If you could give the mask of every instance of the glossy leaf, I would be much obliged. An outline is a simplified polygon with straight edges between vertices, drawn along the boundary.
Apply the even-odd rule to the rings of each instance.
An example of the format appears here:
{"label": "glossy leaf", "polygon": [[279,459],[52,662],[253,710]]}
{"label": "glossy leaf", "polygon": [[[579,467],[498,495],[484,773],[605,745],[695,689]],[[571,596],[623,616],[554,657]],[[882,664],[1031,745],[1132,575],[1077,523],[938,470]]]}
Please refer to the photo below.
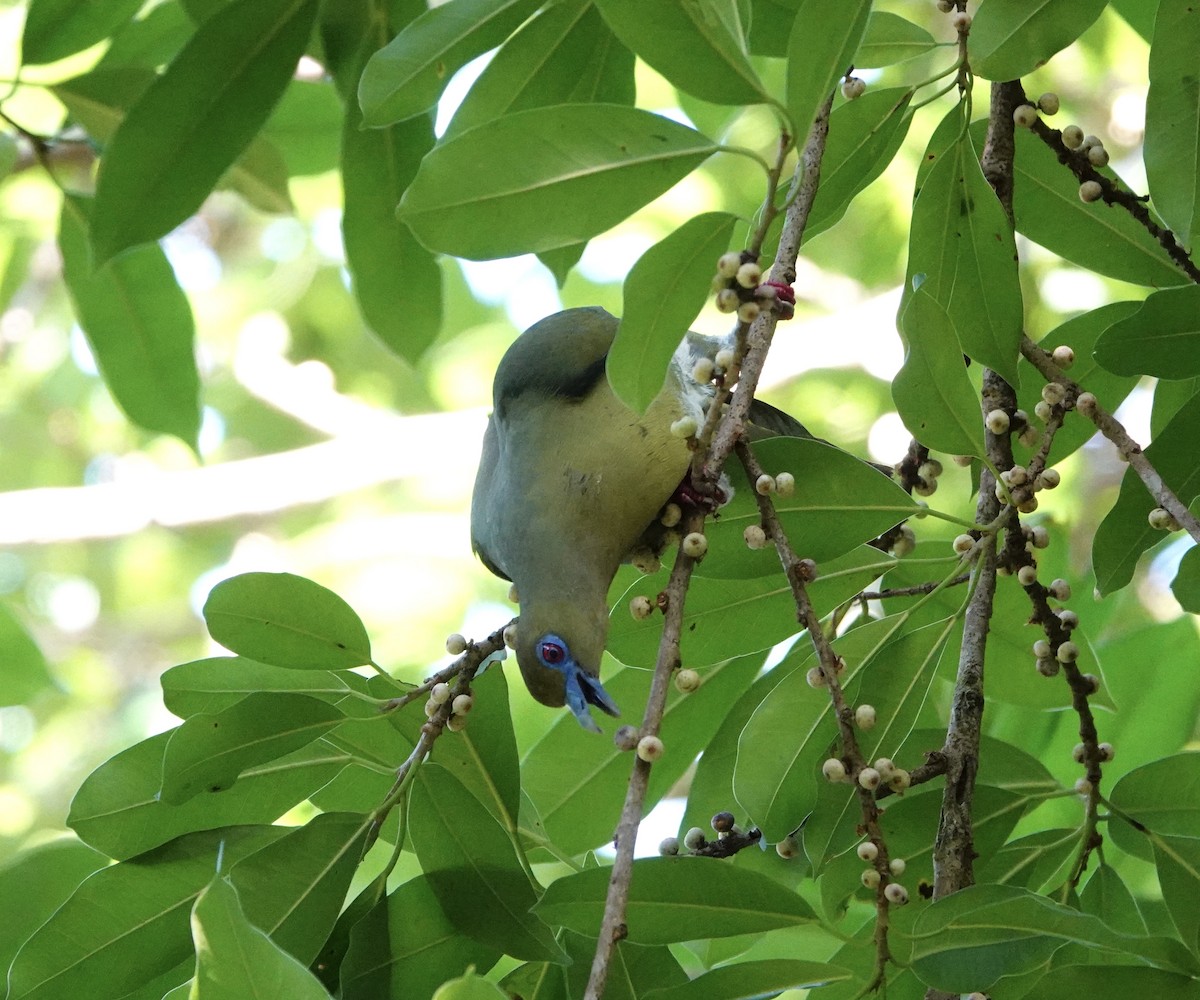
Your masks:
{"label": "glossy leaf", "polygon": [[969,54],[972,68],[976,74],[990,80],[1005,81],[1026,75],[1046,63],[1053,55],[1073,42],[1099,17],[1107,4],[1105,0],[988,0],[979,10],[972,22],[969,39]]}
{"label": "glossy leaf", "polygon": [[1146,374],[1168,379],[1182,379],[1200,375],[1200,285],[1186,285],[1153,292],[1137,311],[1113,324],[1100,337],[1095,346],[1095,360],[1111,373],[1128,376]]}
{"label": "glossy leaf", "polygon": [[350,944],[341,968],[341,1000],[400,1000],[408,996],[429,996],[442,984],[472,965],[482,970],[490,968],[500,956],[498,951],[461,934],[444,914],[427,877],[422,875],[403,883],[352,928],[350,935]]}
{"label": "glossy leaf", "polygon": [[517,958],[558,961],[566,958],[547,926],[529,910],[537,900],[537,891],[521,865],[509,834],[453,774],[436,764],[422,764],[409,795],[408,822],[412,840],[423,869],[447,917],[461,934]]}
{"label": "glossy leaf", "polygon": [[241,657],[214,657],[177,665],[164,672],[160,679],[165,707],[182,719],[201,713],[214,714],[228,709],[248,695],[255,693],[291,693],[324,696],[324,700],[335,702],[346,696],[351,689],[341,675],[331,672],[306,671],[302,672],[271,666]]}
{"label": "glossy leaf", "polygon": [[854,59],[855,68],[879,68],[919,56],[936,47],[937,43],[925,29],[898,15],[883,10],[875,10],[870,13],[865,33]]}
{"label": "glossy leaf", "polygon": [[[665,944],[693,939],[762,932],[779,927],[798,926],[816,918],[806,901],[766,876],[713,859],[680,857],[644,859],[634,862],[627,914],[628,941],[640,944]],[[611,872],[606,868],[595,868],[558,879],[549,887],[534,911],[549,922],[588,934],[599,926]]]}
{"label": "glossy leaf", "polygon": [[[746,580],[733,593],[727,580],[694,578],[690,586],[683,622],[681,645],[683,663],[698,667],[768,648],[799,631],[791,589],[785,580],[778,576]],[[636,622],[628,613],[628,602],[637,594],[653,596],[664,589],[669,573],[665,570],[632,583],[611,602],[613,608],[607,649],[622,662],[649,668],[655,661],[662,625],[652,618]],[[819,565],[819,578],[807,588],[817,614],[822,616],[858,592],[893,564],[892,558],[876,549],[862,545],[846,555]]]}
{"label": "glossy leaf", "polygon": [[501,42],[537,8],[537,0],[459,0],[432,8],[414,19],[393,39],[370,58],[362,74],[358,89],[358,97],[366,126],[377,127],[403,121],[432,109],[452,75],[464,64]]}
{"label": "glossy leaf", "polygon": [[[1154,860],[1153,836],[1177,838],[1200,838],[1200,753],[1192,752],[1166,756],[1127,773],[1114,785],[1109,797],[1114,806],[1120,811],[1110,824],[1110,833],[1113,840],[1122,850],[1146,860]],[[1136,829],[1123,820],[1121,813],[1140,824],[1144,829]]]}
{"label": "glossy leaf", "polygon": [[[425,159],[401,202],[398,214],[427,248],[473,259],[486,259],[547,250],[585,240],[604,231],[672,186],[715,151],[715,145],[697,132],[653,113],[617,105],[559,105],[518,112],[466,131],[437,145]],[[531,147],[540,150],[537,157],[528,155]]]}
{"label": "glossy leaf", "polygon": [[[909,243],[908,279],[910,288],[916,275],[925,275],[920,287],[945,309],[964,354],[998,372],[1012,385],[1018,384],[1017,363],[1023,326],[1021,293],[1013,231],[1004,210],[981,171],[969,137],[964,134],[935,164],[921,183],[913,211]],[[959,115],[957,108],[948,115],[953,119]]]}
{"label": "glossy leaf", "polygon": [[1076,827],[1046,829],[1011,840],[975,868],[979,880],[1028,889],[1035,892],[1051,891],[1060,887],[1069,876],[1080,846],[1080,832]]}
{"label": "glossy leaf", "polygon": [[108,388],[130,419],[150,431],[173,434],[195,449],[200,425],[199,381],[194,354],[194,324],[190,305],[163,251],[157,245],[142,247],[102,266],[94,268],[88,245],[89,217],[96,209],[84,200],[66,196],[60,217],[59,244],[63,259],[63,276],[77,315]]}
{"label": "glossy leaf", "polygon": [[9,1000],[55,1000],[66,996],[121,997],[186,959],[192,951],[188,925],[190,907],[216,872],[218,851],[226,867],[281,836],[286,831],[270,827],[241,827],[190,835],[133,860],[97,871],[24,943],[9,972]]}
{"label": "glossy leaf", "polygon": [[197,898],[191,919],[197,958],[196,973],[191,995],[198,1000],[272,1000],[285,996],[291,1000],[327,1000],[328,994],[308,969],[271,940],[248,920],[239,902],[237,890],[225,879],[217,878]]}
{"label": "glossy leaf", "polygon": [[1060,1000],[1065,996],[1085,996],[1092,1000],[1124,1000],[1132,996],[1153,997],[1157,1000],[1191,1000],[1196,994],[1197,982],[1191,977],[1159,969],[1127,965],[1066,965],[1052,969],[1024,995],[1025,1000]]}
{"label": "glossy leaf", "polygon": [[682,340],[681,331],[686,331],[698,314],[708,296],[717,258],[727,250],[737,218],[726,212],[711,212],[696,216],[648,250],[636,262],[626,278],[623,293],[623,314],[606,363],[609,382],[618,398],[637,413],[644,413],[653,399],[663,390],[669,361]]}
{"label": "glossy leaf", "polygon": [[1180,0],[1160,0],[1149,57],[1149,88],[1146,99],[1146,119],[1144,155],[1147,178],[1155,209],[1173,231],[1181,246],[1192,247],[1200,228],[1200,84],[1195,71],[1195,54],[1200,48],[1200,8]]}
{"label": "glossy leaf", "polygon": [[316,698],[291,693],[257,693],[218,713],[193,715],[173,732],[164,752],[161,797],[166,803],[177,805],[200,793],[224,791],[235,783],[242,772],[253,766],[267,763],[299,749],[328,732],[344,720],[344,716],[336,707]]}
{"label": "glossy leaf", "polygon": [[259,130],[288,83],[307,42],[318,6],[315,0],[235,0],[203,24],[168,68],[131,108],[105,151],[98,177],[91,236],[96,260],[102,264],[125,249],[163,236],[197,210],[217,182]]}
{"label": "glossy leaf", "polygon": [[810,238],[839,222],[855,195],[883,173],[898,151],[906,136],[912,117],[908,111],[913,91],[903,87],[871,90],[856,100],[843,103],[831,113],[828,139],[822,161],[820,183],[805,230],[806,238]]}
{"label": "glossy leaf", "polygon": [[96,66],[97,70],[117,67],[136,67],[155,69],[170,62],[192,34],[194,26],[180,4],[162,3],[145,12],[141,17],[126,23],[112,34],[109,46]]}
{"label": "glossy leaf", "polygon": [[635,96],[634,55],[617,39],[590,0],[571,0],[549,7],[527,23],[500,48],[462,102],[446,130],[447,137],[494,120],[506,114],[535,107],[590,102],[633,105]]}
{"label": "glossy leaf", "polygon": [[678,3],[658,4],[651,8],[638,0],[597,0],[597,7],[618,39],[678,88],[712,103],[739,105],[760,103],[768,99],[768,93],[747,58],[744,30],[735,4],[722,0],[682,0]]}
{"label": "glossy leaf", "polygon": [[786,990],[818,987],[850,978],[849,972],[834,965],[809,961],[778,959],[744,962],[713,969],[684,984],[664,990],[656,990],[646,995],[648,1000],[711,1000],[716,997],[725,1000],[752,1000]]}
{"label": "glossy leaf", "polygon": [[433,1000],[508,1000],[505,994],[493,983],[475,974],[473,970],[469,970],[462,976],[446,983],[434,993]]}
{"label": "glossy leaf", "polygon": [[202,610],[211,636],[234,653],[272,665],[298,669],[346,669],[371,662],[370,642],[361,620],[345,601],[331,591],[310,580],[290,574],[250,572],[227,579],[213,587]]}
{"label": "glossy leaf", "polygon": [[[1129,214],[1101,203],[1085,204],[1078,197],[1079,184],[1073,174],[1059,163],[1054,153],[1027,129],[1017,129],[1014,186],[1014,214],[1017,231],[1063,258],[1104,275],[1146,286],[1165,287],[1185,283],[1187,277],[1170,262],[1159,245]],[[1106,168],[1102,172],[1109,176],[1116,176]]]}
{"label": "glossy leaf", "polygon": [[1172,594],[1184,610],[1193,614],[1200,614],[1200,548],[1194,547],[1186,552],[1182,558],[1171,586]]}
{"label": "glossy leaf", "polygon": [[968,376],[953,324],[945,309],[922,285],[907,298],[897,322],[907,346],[904,364],[892,384],[892,396],[899,414],[914,437],[928,448],[951,454],[982,456],[984,452],[982,421],[977,395]]}
{"label": "glossy leaf", "polygon": [[31,0],[28,6],[21,43],[21,60],[28,65],[54,62],[87,48],[105,39],[133,16],[142,5],[142,0],[107,0],[103,3],[81,3],[76,0]]}
{"label": "glossy leaf", "polygon": [[1096,916],[1113,929],[1126,934],[1145,934],[1147,929],[1144,920],[1139,911],[1136,901],[1116,870],[1108,864],[1102,863],[1097,868],[1080,894],[1081,909]]}
{"label": "glossy leaf", "polygon": [[292,80],[262,129],[262,137],[278,150],[290,176],[305,176],[318,174],[338,168],[338,132],[346,116],[332,84],[324,81]]}
{"label": "glossy leaf", "polygon": [[1179,937],[1194,954],[1200,949],[1200,837],[1185,837],[1154,836],[1153,840],[1155,861],[1163,897]]}
{"label": "glossy leaf", "polygon": [[0,705],[15,705],[27,703],[38,693],[55,685],[44,656],[34,640],[5,604],[0,604],[0,649],[4,649],[4,666],[0,678]]}
{"label": "glossy leaf", "polygon": [[872,5],[870,0],[800,0],[791,29],[787,51],[786,102],[798,143],[802,144],[820,108],[831,94],[838,80],[849,70],[865,33]]}
{"label": "glossy leaf", "polygon": [[360,862],[371,819],[363,815],[343,813],[320,813],[306,824],[234,865],[228,876],[242,898],[242,907],[248,919],[282,948],[304,964],[311,964],[328,936],[343,905],[352,878]]}
{"label": "glossy leaf", "polygon": [[[1104,596],[1130,583],[1140,555],[1163,538],[1163,533],[1149,526],[1147,516],[1157,503],[1134,472],[1126,470],[1118,499],[1098,528],[1093,539],[1092,559],[1099,592]],[[1189,504],[1200,492],[1200,471],[1194,462],[1194,444],[1200,434],[1200,397],[1195,397],[1177,412],[1168,425],[1145,450],[1146,457],[1184,504]]]}
{"label": "glossy leaf", "polygon": [[124,859],[138,855],[186,833],[239,824],[271,822],[333,778],[348,763],[349,756],[319,742],[273,762],[245,771],[233,788],[215,795],[204,795],[177,806],[168,804],[160,798],[163,755],[173,730],[149,738],[115,755],[86,778],[72,801],[67,823],[84,841],[113,858]]}

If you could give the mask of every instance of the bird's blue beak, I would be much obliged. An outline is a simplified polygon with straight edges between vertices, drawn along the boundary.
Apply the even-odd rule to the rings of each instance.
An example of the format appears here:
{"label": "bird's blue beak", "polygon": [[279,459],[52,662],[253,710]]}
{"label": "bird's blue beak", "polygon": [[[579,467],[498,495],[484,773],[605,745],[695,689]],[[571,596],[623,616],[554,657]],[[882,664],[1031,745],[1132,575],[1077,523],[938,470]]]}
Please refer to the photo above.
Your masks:
{"label": "bird's blue beak", "polygon": [[573,660],[566,663],[566,703],[582,726],[599,734],[600,728],[592,718],[588,709],[589,703],[612,717],[620,717],[619,708],[605,690],[599,680],[585,672]]}

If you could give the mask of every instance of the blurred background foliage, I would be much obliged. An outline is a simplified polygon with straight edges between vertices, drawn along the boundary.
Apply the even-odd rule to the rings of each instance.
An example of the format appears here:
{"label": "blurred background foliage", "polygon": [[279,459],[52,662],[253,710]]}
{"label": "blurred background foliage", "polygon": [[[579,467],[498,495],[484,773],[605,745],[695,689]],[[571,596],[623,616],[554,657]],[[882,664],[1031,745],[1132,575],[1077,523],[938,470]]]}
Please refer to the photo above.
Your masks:
{"label": "blurred background foliage", "polygon": [[[204,411],[197,456],[177,439],[145,433],[129,422],[104,387],[64,290],[55,238],[60,194],[9,126],[0,142],[0,307],[0,702],[0,858],[61,830],[71,796],[85,775],[113,752],[170,725],[156,681],[163,668],[214,653],[197,613],[212,585],[247,570],[285,570],[315,579],[347,599],[367,622],[378,661],[405,677],[420,677],[441,660],[447,632],[481,635],[507,620],[506,586],[486,573],[469,552],[467,510],[495,363],[520,329],[560,307],[597,303],[619,314],[622,278],[641,252],[691,216],[714,208],[746,213],[761,199],[761,174],[740,157],[717,157],[618,228],[594,240],[561,286],[534,257],[479,263],[442,259],[445,322],[439,337],[414,366],[394,355],[365,327],[348,289],[341,242],[337,95],[314,63],[311,77],[294,81],[266,131],[286,165],[290,212],[261,191],[222,190],[163,243],[195,314]],[[892,408],[888,384],[902,357],[895,326],[914,177],[927,139],[945,109],[940,103],[917,116],[899,157],[854,203],[842,221],[805,245],[797,282],[798,314],[777,339],[763,394],[823,436],[860,455],[891,463],[901,457],[908,438]],[[1090,539],[1124,471],[1108,446],[1094,442],[1062,464],[1064,488],[1046,496],[1038,517],[1054,529],[1054,558],[1084,596],[1079,608],[1091,640],[1147,661],[1196,638],[1190,618],[1144,642],[1137,633],[1181,614],[1165,585],[1183,547],[1170,541],[1144,566],[1137,585],[1096,606],[1087,600]],[[1063,99],[1057,127],[1072,121],[1101,136],[1133,190],[1145,190],[1140,153],[1149,3],[1129,0],[1112,6],[1076,43],[1024,83],[1029,94],[1055,89]],[[17,75],[24,4],[0,1],[0,73],[4,114],[30,131],[54,135],[73,115],[51,88],[103,60],[107,45]],[[1028,331],[1037,340],[1069,317],[1109,300],[1144,297],[1146,290],[1084,272],[1020,238]],[[737,112],[686,97],[639,63],[638,105],[690,121],[711,136],[770,154],[776,127],[765,108]],[[1024,745],[1070,782],[1071,719],[997,704],[987,710],[992,731],[1022,732]],[[861,76],[874,87],[922,79],[951,61],[946,49]],[[948,462],[936,505],[971,517],[969,475]],[[951,29],[932,3],[877,3],[920,23],[944,42]],[[1144,385],[1120,411],[1135,437],[1149,437],[1151,391]],[[523,743],[549,719],[521,690],[512,699]],[[445,93],[438,119],[439,130],[488,57],[467,66]],[[1135,675],[1109,670],[1113,699],[1130,707],[1147,693]],[[1154,708],[1193,714],[1196,706],[1162,686]],[[175,0],[147,4],[139,18],[178,16]],[[729,320],[708,307],[696,329],[721,333]],[[918,523],[919,539],[949,538],[951,528]],[[72,183],[87,184],[90,158],[82,155]],[[766,81],[782,71],[768,59],[757,60]]]}

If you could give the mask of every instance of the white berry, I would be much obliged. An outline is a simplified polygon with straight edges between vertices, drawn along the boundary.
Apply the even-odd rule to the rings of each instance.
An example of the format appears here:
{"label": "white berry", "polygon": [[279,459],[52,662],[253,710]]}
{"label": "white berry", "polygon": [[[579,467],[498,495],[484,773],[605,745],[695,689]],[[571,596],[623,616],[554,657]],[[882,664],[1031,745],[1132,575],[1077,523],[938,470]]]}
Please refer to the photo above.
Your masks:
{"label": "white berry", "polygon": [[702,682],[701,675],[695,670],[686,668],[678,671],[675,677],[675,686],[682,693],[691,693],[698,689]]}
{"label": "white berry", "polygon": [[636,620],[644,620],[650,617],[654,611],[654,606],[650,599],[644,595],[638,595],[630,600],[629,608],[631,616]]}
{"label": "white berry", "polygon": [[1016,125],[1023,128],[1031,128],[1038,120],[1037,110],[1032,106],[1028,104],[1022,104],[1015,108],[1013,112],[1013,120]]}
{"label": "white berry", "polygon": [[761,283],[762,273],[761,267],[756,262],[748,262],[741,265],[736,273],[736,282],[744,288],[751,289],[756,287]]}
{"label": "white berry", "polygon": [[885,898],[891,903],[895,905],[903,905],[907,903],[909,898],[907,890],[900,884],[896,882],[891,882],[885,887],[884,892]]}
{"label": "white berry", "polygon": [[783,472],[775,476],[776,491],[779,496],[786,497],[793,495],[795,488],[795,478],[791,473]]}
{"label": "white berry", "polygon": [[1100,200],[1103,195],[1103,188],[1098,182],[1091,180],[1082,182],[1079,188],[1079,196],[1080,200],[1086,203],[1091,203]]}
{"label": "white berry", "polygon": [[858,727],[863,730],[868,730],[872,728],[876,725],[877,718],[875,709],[872,705],[866,704],[862,704],[857,707],[855,711],[855,722]]}
{"label": "white berry", "polygon": [[829,782],[841,782],[846,779],[847,773],[844,765],[841,760],[834,758],[829,758],[822,764],[822,774]]}
{"label": "white berry", "polygon": [[1054,349],[1051,356],[1056,366],[1065,370],[1073,365],[1075,360],[1075,352],[1069,345],[1060,345]]}
{"label": "white berry", "polygon": [[455,656],[460,655],[466,651],[467,645],[466,638],[457,632],[448,636],[445,642],[446,652]]}
{"label": "white berry", "polygon": [[897,877],[903,875],[906,870],[906,863],[904,859],[900,858],[894,858],[889,861],[889,869],[892,875]]}
{"label": "white berry", "polygon": [[873,868],[868,868],[862,872],[860,877],[863,885],[869,889],[876,889],[882,880],[879,872]]}
{"label": "white berry", "polygon": [[1081,147],[1084,139],[1084,134],[1081,128],[1076,125],[1068,125],[1062,131],[1062,140],[1064,145],[1071,150],[1076,150]]}
{"label": "white berry", "polygon": [[436,705],[441,705],[448,701],[450,697],[450,686],[446,683],[442,682],[434,685],[430,691],[430,701]]}
{"label": "white berry", "polygon": [[953,542],[953,548],[956,553],[964,554],[970,551],[973,547],[975,543],[975,539],[970,534],[964,533],[957,536]]}
{"label": "white berry", "polygon": [[857,778],[858,784],[863,788],[869,791],[877,788],[880,784],[882,779],[879,771],[872,767],[864,767],[859,772]]}
{"label": "white berry", "polygon": [[717,265],[717,273],[723,278],[729,279],[735,277],[741,265],[741,259],[740,254],[730,252],[722,255],[718,260]]}
{"label": "white berry", "polygon": [[1037,582],[1037,572],[1036,567],[1029,565],[1021,566],[1017,574],[1019,583],[1025,587],[1031,586]]}
{"label": "white berry", "polygon": [[873,862],[879,854],[877,845],[870,841],[863,841],[858,846],[856,850],[857,855],[863,862]]}
{"label": "white berry", "polygon": [[1060,644],[1055,654],[1059,662],[1064,663],[1073,663],[1078,659],[1079,653],[1079,647],[1073,641],[1066,641]]}
{"label": "white berry", "polygon": [[1002,434],[1008,431],[1010,424],[1010,417],[1006,411],[999,409],[994,409],[987,414],[985,421],[987,428],[994,434]]}
{"label": "white berry", "polygon": [[841,91],[846,100],[851,101],[856,99],[862,96],[866,89],[866,82],[860,78],[854,77],[848,77],[842,82]]}
{"label": "white berry", "polygon": [[768,495],[776,490],[776,481],[771,475],[763,474],[758,477],[755,483],[756,492],[763,496]]}
{"label": "white berry", "polygon": [[664,744],[658,736],[646,735],[639,740],[636,750],[638,757],[645,762],[652,763],[661,758],[665,750]]}
{"label": "white berry", "polygon": [[767,545],[767,537],[764,530],[760,525],[752,524],[745,528],[743,535],[746,546],[753,550],[761,550]]}
{"label": "white berry", "polygon": [[1038,99],[1038,108],[1044,113],[1051,116],[1057,114],[1060,108],[1060,100],[1058,95],[1053,92],[1045,92]]}
{"label": "white berry", "polygon": [[706,536],[700,532],[690,532],[683,539],[681,545],[682,550],[685,554],[694,559],[700,559],[707,553],[708,543]]}

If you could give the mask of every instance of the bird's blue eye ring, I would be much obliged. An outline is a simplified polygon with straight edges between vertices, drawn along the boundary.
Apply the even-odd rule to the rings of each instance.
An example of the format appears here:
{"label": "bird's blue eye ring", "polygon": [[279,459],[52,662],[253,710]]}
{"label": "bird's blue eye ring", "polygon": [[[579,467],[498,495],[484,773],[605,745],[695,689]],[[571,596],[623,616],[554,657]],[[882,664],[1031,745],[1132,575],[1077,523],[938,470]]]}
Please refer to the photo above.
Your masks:
{"label": "bird's blue eye ring", "polygon": [[556,665],[562,662],[566,657],[566,651],[560,643],[552,641],[543,641],[539,647],[539,654],[541,659],[548,665]]}

